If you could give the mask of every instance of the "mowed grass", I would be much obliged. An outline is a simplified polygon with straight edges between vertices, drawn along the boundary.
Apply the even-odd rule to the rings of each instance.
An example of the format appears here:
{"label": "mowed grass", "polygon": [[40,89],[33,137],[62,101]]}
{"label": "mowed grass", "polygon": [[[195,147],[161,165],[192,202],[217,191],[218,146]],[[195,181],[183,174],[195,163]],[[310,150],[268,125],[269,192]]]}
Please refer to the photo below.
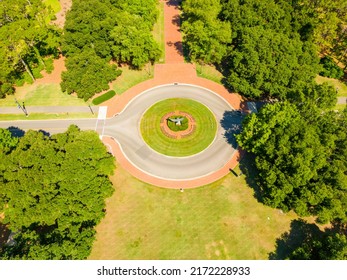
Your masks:
{"label": "mowed grass", "polygon": [[30,111],[27,117],[26,117],[24,113],[20,114],[0,114],[0,121],[15,120],[36,120],[55,119],[70,119],[91,118],[96,118],[97,116],[90,113],[30,113]]}
{"label": "mowed grass", "polygon": [[158,13],[158,17],[157,21],[154,25],[153,30],[153,36],[155,40],[159,45],[161,51],[161,55],[158,61],[160,63],[165,63],[165,46],[164,27],[164,2],[159,2],[157,5]]}
{"label": "mowed grass", "polygon": [[5,99],[0,99],[0,107],[13,107],[17,106],[14,99],[17,99],[20,103],[24,101],[26,106],[85,106],[88,104],[75,96],[69,95],[62,92],[59,84],[51,84],[41,84],[25,85],[21,87],[17,88],[15,95],[8,95]]}
{"label": "mowed grass", "polygon": [[139,70],[131,69],[127,66],[119,67],[121,68],[118,68],[122,70],[122,74],[113,82],[112,81],[111,89],[112,89],[119,95],[123,93],[129,89],[137,84],[149,79],[153,78],[154,74],[154,66],[148,64],[146,65],[145,65],[143,69]]}
{"label": "mowed grass", "polygon": [[[155,104],[146,111],[141,120],[140,128],[143,139],[151,148],[162,154],[170,156],[175,156],[179,157],[192,155],[202,151],[210,145],[214,140],[217,128],[216,120],[212,112],[206,107],[200,103],[193,100],[181,98],[174,98],[161,101]],[[160,125],[161,120],[164,115],[176,111],[182,111],[191,115],[194,119],[196,123],[196,127],[193,133],[186,137],[179,139],[174,139],[167,136],[162,132]]]}
{"label": "mowed grass", "polygon": [[46,6],[50,6],[54,12],[54,13],[58,13],[61,9],[61,4],[60,6],[59,0],[43,0],[43,2]]}
{"label": "mowed grass", "polygon": [[336,79],[330,78],[325,77],[321,76],[318,75],[315,80],[318,84],[322,84],[322,83],[326,82],[331,85],[336,89],[338,89],[338,91],[337,96],[340,97],[347,96],[347,85],[341,81]]}
{"label": "mowed grass", "polygon": [[343,111],[346,107],[347,105],[345,104],[337,104],[334,109],[336,110]]}
{"label": "mowed grass", "polygon": [[211,80],[217,83],[222,84],[223,75],[212,65],[203,65],[196,63],[196,71],[198,76],[206,79]]}
{"label": "mowed grass", "polygon": [[112,179],[115,191],[112,197],[106,201],[106,216],[96,228],[97,232],[90,259],[121,259],[125,260],[142,259],[164,260],[237,259],[268,259],[268,254],[275,250],[276,239],[289,230],[291,220],[298,217],[291,212],[284,214],[277,210],[263,205],[254,198],[254,190],[247,185],[244,175],[237,177],[231,174],[212,184],[194,189],[187,189],[182,192],[178,190],[160,188],[141,182],[130,175],[123,168],[118,166]]}

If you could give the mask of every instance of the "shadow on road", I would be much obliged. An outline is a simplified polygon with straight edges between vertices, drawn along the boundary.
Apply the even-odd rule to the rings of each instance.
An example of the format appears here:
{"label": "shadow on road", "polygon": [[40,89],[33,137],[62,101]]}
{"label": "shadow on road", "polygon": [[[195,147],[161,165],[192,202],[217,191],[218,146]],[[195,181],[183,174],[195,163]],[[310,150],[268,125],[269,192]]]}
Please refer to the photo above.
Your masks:
{"label": "shadow on road", "polygon": [[6,129],[11,133],[12,137],[17,137],[19,138],[24,136],[25,132],[25,131],[17,127],[11,126]]}
{"label": "shadow on road", "polygon": [[235,110],[231,111],[225,111],[223,115],[223,117],[220,122],[222,127],[226,130],[224,136],[229,144],[235,149],[236,149],[238,145],[237,146],[236,138],[235,136],[241,132],[241,125],[245,115],[241,110]]}

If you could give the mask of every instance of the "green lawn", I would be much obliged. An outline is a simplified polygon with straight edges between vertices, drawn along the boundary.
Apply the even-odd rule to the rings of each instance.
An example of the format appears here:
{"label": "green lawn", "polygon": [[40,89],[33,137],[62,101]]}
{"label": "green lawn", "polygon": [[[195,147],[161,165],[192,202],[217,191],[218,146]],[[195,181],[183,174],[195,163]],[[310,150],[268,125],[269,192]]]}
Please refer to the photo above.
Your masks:
{"label": "green lawn", "polygon": [[[155,104],[146,111],[141,121],[140,128],[143,139],[149,146],[160,153],[171,156],[187,156],[195,154],[202,151],[211,144],[215,137],[217,126],[215,118],[212,112],[206,107],[200,103],[189,99],[179,98],[173,98],[161,101]],[[182,111],[191,115],[194,119],[196,123],[195,131],[189,136],[179,139],[170,138],[161,131],[160,124],[162,118],[165,114],[177,111]]]}
{"label": "green lawn", "polygon": [[193,189],[187,189],[183,191],[159,188],[139,181],[118,166],[112,179],[116,191],[106,202],[106,216],[96,228],[97,233],[90,259],[122,259],[126,260],[139,259],[208,259],[267,259],[269,253],[275,250],[276,239],[289,230],[291,220],[298,217],[291,212],[284,214],[277,210],[263,205],[254,198],[254,190],[247,185],[244,175],[237,177],[231,174],[213,184]]}
{"label": "green lawn", "polygon": [[43,2],[47,5],[45,6],[49,6],[53,9],[54,13],[58,13],[61,9],[61,4],[60,6],[59,0],[43,0]]}
{"label": "green lawn", "polygon": [[26,106],[86,106],[87,104],[83,100],[73,96],[67,94],[62,92],[59,84],[42,84],[38,85],[34,84],[32,85],[25,85],[21,87],[17,88],[15,95],[10,95],[3,99],[0,99],[0,107],[4,107],[8,106],[12,107],[16,106],[15,99],[16,99],[20,102],[24,101]]}
{"label": "green lawn", "polygon": [[153,78],[154,72],[154,66],[148,64],[141,70],[137,70],[131,69],[127,66],[124,66],[120,68],[122,70],[122,74],[112,83],[112,88],[117,94],[121,94],[125,92],[127,90],[139,83],[149,79]]}
{"label": "green lawn", "polygon": [[219,72],[214,66],[210,65],[203,65],[196,63],[196,71],[198,76],[204,78],[211,80],[217,83],[222,84],[222,82],[221,82],[223,77],[222,73]]}
{"label": "green lawn", "polygon": [[161,52],[162,52],[158,62],[161,63],[165,63],[165,46],[164,27],[164,4],[166,3],[160,2],[157,6],[158,12],[159,10],[157,22],[155,24],[153,28],[153,34],[154,38],[159,45]]}
{"label": "green lawn", "polygon": [[0,121],[13,120],[35,120],[54,119],[70,119],[91,118],[96,118],[97,116],[90,113],[38,113],[30,113],[30,111],[28,117],[26,117],[23,112],[23,114],[0,114]]}
{"label": "green lawn", "polygon": [[334,109],[337,110],[342,111],[346,108],[346,104],[337,104]]}
{"label": "green lawn", "polygon": [[315,80],[318,84],[322,84],[322,83],[326,82],[331,85],[336,89],[338,89],[338,95],[336,96],[344,97],[342,96],[347,96],[347,85],[339,80],[331,78],[329,78],[321,76],[318,75]]}

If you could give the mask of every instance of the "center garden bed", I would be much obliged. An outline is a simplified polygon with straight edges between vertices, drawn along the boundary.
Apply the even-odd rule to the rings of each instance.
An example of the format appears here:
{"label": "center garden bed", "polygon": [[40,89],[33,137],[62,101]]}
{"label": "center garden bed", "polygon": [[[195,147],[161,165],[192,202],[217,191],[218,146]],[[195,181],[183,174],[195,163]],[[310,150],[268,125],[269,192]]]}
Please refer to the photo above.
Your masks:
{"label": "center garden bed", "polygon": [[[177,98],[163,100],[155,104],[146,111],[141,120],[140,129],[143,139],[151,148],[160,153],[170,156],[180,157],[193,155],[202,151],[208,147],[213,141],[215,137],[217,128],[216,120],[213,114],[207,107],[200,103],[190,99]],[[178,126],[172,119],[181,118],[180,124]]]}

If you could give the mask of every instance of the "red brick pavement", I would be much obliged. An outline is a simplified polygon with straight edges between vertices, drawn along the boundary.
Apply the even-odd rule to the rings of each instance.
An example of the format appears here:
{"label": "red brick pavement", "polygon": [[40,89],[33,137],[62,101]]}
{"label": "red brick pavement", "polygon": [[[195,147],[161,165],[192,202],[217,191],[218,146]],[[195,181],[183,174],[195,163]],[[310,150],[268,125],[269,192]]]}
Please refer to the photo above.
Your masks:
{"label": "red brick pavement", "polygon": [[165,63],[169,64],[174,63],[184,63],[182,44],[182,37],[180,31],[180,12],[178,8],[178,0],[171,0],[169,1],[160,1],[162,2],[166,2],[164,6],[164,25],[165,35],[164,33],[165,41]]}

